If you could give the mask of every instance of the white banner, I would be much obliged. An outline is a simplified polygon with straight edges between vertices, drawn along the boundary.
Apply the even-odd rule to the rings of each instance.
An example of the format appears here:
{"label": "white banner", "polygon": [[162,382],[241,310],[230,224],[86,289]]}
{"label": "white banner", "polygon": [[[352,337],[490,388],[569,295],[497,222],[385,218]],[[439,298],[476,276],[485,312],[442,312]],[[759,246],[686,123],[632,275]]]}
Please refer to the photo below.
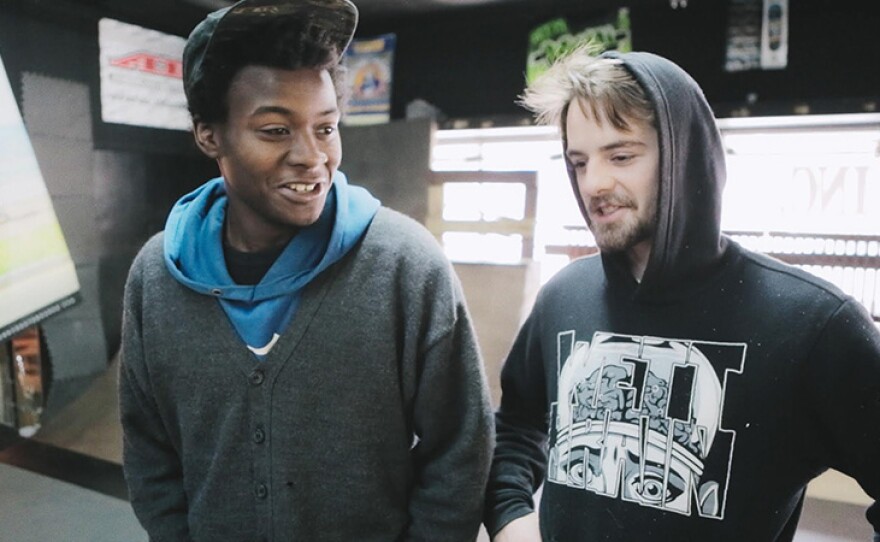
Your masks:
{"label": "white banner", "polygon": [[100,72],[101,89],[101,114],[103,122],[167,129],[190,130],[191,124],[182,83],[182,56],[185,40],[179,37],[105,18],[99,21]]}
{"label": "white banner", "polygon": [[820,155],[762,155],[728,156],[728,178],[724,198],[723,229],[733,231],[768,231],[794,233],[807,233],[880,235],[880,159],[873,156],[853,153]]}
{"label": "white banner", "polygon": [[75,303],[79,287],[76,271],[55,213],[1,59],[0,60],[0,342],[5,339]]}

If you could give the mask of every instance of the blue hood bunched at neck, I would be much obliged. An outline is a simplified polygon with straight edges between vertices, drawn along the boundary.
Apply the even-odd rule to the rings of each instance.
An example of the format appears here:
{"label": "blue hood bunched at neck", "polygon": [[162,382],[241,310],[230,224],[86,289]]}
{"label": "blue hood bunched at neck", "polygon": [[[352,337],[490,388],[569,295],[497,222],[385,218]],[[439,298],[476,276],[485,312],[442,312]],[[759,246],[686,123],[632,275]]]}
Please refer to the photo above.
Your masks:
{"label": "blue hood bunched at neck", "polygon": [[222,177],[215,178],[180,199],[171,210],[165,227],[164,246],[166,266],[173,277],[187,287],[201,294],[215,296],[239,335],[251,351],[260,358],[266,355],[296,312],[303,288],[320,273],[339,260],[353,248],[363,236],[381,203],[363,188],[349,185],[344,173],[336,171],[324,209],[317,222],[298,231],[257,286],[235,284],[227,271],[223,246],[223,228],[228,201]]}

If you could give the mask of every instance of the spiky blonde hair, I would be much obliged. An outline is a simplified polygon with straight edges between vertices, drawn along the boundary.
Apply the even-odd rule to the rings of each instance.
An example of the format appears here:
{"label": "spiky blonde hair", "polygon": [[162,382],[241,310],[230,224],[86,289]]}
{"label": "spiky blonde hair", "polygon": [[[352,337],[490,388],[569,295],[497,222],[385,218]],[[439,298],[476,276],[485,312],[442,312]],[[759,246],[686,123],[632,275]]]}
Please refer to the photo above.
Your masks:
{"label": "spiky blonde hair", "polygon": [[591,42],[577,48],[557,61],[531,84],[520,97],[518,102],[534,114],[538,123],[557,126],[564,129],[564,121],[570,104],[577,99],[584,112],[590,112],[599,124],[606,118],[617,129],[629,131],[631,121],[641,121],[653,126],[655,117],[653,106],[642,87],[620,59],[598,57],[598,47]]}

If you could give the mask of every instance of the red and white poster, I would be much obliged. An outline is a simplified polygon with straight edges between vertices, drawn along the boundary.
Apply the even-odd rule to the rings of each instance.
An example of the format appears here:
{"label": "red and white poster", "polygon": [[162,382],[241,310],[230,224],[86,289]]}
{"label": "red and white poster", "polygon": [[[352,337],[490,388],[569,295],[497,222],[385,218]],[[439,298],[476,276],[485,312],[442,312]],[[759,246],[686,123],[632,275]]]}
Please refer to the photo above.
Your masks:
{"label": "red and white poster", "polygon": [[100,73],[101,116],[103,122],[166,129],[189,130],[191,126],[182,80],[182,54],[185,42],[184,38],[105,18],[99,21]]}

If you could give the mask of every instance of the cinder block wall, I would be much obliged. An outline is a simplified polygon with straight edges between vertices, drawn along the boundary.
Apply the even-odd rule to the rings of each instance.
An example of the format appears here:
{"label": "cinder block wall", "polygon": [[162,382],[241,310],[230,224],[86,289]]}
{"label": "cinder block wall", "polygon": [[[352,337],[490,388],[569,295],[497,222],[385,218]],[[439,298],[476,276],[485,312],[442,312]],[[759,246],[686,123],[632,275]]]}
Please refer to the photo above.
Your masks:
{"label": "cinder block wall", "polygon": [[96,203],[93,191],[93,159],[92,122],[88,85],[27,72],[22,77],[23,116],[40,168],[77,271],[81,289],[81,303],[45,321],[43,327],[53,366],[53,378],[57,380],[87,376],[103,371],[109,361],[99,302],[98,262],[100,246],[96,221]]}

